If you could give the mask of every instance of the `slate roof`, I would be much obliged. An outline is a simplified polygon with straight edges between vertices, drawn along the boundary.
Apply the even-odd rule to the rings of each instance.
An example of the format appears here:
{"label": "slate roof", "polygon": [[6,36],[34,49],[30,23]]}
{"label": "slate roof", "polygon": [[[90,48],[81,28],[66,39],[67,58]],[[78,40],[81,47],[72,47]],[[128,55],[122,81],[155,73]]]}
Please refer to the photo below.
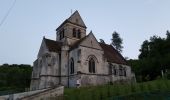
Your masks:
{"label": "slate roof", "polygon": [[102,48],[104,51],[104,56],[106,57],[108,62],[110,62],[114,63],[127,65],[127,62],[121,54],[116,50],[115,49],[113,46],[107,44],[101,43],[99,43]]}
{"label": "slate roof", "polygon": [[45,43],[47,47],[50,52],[60,52],[61,50],[62,43],[57,41],[52,40],[44,38],[45,42]]}

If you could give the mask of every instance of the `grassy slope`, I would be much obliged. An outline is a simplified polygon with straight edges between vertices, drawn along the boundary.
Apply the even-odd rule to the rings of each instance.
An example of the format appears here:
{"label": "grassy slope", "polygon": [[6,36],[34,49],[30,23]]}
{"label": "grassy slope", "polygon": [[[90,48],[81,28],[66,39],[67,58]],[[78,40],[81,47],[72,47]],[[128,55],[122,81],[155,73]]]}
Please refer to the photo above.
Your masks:
{"label": "grassy slope", "polygon": [[66,100],[112,100],[116,98],[119,98],[125,100],[135,100],[140,98],[140,100],[146,99],[147,98],[151,98],[149,99],[155,98],[152,100],[161,100],[160,98],[168,96],[170,96],[168,91],[170,91],[170,80],[156,80],[154,81],[146,82],[142,83],[130,84],[121,85],[119,84],[107,85],[91,87],[85,87],[77,89],[75,88],[66,88],[65,91],[64,96]]}

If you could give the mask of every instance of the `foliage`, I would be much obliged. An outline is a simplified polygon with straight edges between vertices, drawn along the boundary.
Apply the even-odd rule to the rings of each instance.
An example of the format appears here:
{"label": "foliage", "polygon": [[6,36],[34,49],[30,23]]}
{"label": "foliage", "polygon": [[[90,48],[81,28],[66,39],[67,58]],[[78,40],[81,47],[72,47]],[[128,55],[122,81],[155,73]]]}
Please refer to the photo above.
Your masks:
{"label": "foliage", "polygon": [[101,41],[99,42],[105,44],[105,41],[102,39],[98,39]]}
{"label": "foliage", "polygon": [[[123,100],[128,100],[126,99],[125,98],[134,98],[131,100],[139,100],[137,99],[144,100],[139,98],[145,98],[145,95],[149,94],[148,98],[152,98],[158,95],[154,95],[153,93],[162,93],[160,96],[159,94],[158,97],[166,95],[165,93],[167,92],[167,95],[170,89],[170,80],[166,80],[162,79],[164,80],[158,80],[146,82],[141,83],[129,84],[116,84],[110,85],[96,86],[90,87],[72,88],[65,88],[64,95],[65,100],[113,100],[117,98],[124,98]],[[155,100],[154,98],[153,100]]]}
{"label": "foliage", "polygon": [[[138,82],[139,81],[147,81],[156,79],[161,77],[161,71],[165,72],[167,73],[167,69],[170,69],[170,34],[168,30],[166,34],[167,36],[166,38],[162,38],[158,36],[154,36],[150,37],[150,40],[145,40],[141,46],[139,58],[138,60],[132,60],[132,59],[128,61],[129,63],[132,67],[132,69],[135,73]],[[168,78],[170,74],[167,74],[167,75]]]}
{"label": "foliage", "polygon": [[117,32],[113,32],[112,36],[112,40],[111,38],[112,42],[111,43],[113,47],[115,47],[116,50],[121,53],[122,51],[123,46],[122,45],[122,40],[123,42],[122,38],[120,38],[119,34]]}
{"label": "foliage", "polygon": [[9,90],[12,91],[10,90],[19,91],[24,91],[24,89],[29,87],[30,85],[31,78],[32,68],[30,65],[25,65],[21,64],[21,65],[14,64],[12,65],[4,64],[0,66],[0,91],[5,91]]}

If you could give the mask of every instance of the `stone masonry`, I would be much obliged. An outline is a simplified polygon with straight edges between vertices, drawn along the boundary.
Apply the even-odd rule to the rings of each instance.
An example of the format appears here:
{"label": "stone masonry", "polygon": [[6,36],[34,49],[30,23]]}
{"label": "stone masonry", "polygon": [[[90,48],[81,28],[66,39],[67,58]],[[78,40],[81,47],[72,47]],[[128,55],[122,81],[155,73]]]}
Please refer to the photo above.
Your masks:
{"label": "stone masonry", "polygon": [[91,32],[87,36],[86,31],[86,26],[83,21],[78,11],[75,11],[72,15],[63,22],[56,30],[56,40],[51,40],[44,37],[41,44],[40,49],[38,53],[37,58],[34,62],[31,84],[30,88],[33,90],[42,89],[56,86],[61,85],[68,87],[75,87],[78,85],[82,86],[97,85],[106,84],[110,82],[118,82],[116,81],[130,82],[134,79],[134,75],[131,70],[131,68],[121,54],[117,51],[110,45],[98,42],[91,30]]}

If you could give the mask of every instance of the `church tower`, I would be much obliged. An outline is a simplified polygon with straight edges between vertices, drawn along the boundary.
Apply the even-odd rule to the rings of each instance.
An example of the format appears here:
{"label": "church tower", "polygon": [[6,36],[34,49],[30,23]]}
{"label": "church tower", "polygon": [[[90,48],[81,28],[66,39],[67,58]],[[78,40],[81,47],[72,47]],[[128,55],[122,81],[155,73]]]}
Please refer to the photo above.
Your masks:
{"label": "church tower", "polygon": [[63,41],[68,41],[68,45],[72,45],[73,44],[77,41],[81,39],[86,36],[86,28],[87,28],[82,19],[78,11],[75,11],[72,15],[61,24],[56,30],[56,37],[57,35],[56,40],[58,41],[65,42]]}

